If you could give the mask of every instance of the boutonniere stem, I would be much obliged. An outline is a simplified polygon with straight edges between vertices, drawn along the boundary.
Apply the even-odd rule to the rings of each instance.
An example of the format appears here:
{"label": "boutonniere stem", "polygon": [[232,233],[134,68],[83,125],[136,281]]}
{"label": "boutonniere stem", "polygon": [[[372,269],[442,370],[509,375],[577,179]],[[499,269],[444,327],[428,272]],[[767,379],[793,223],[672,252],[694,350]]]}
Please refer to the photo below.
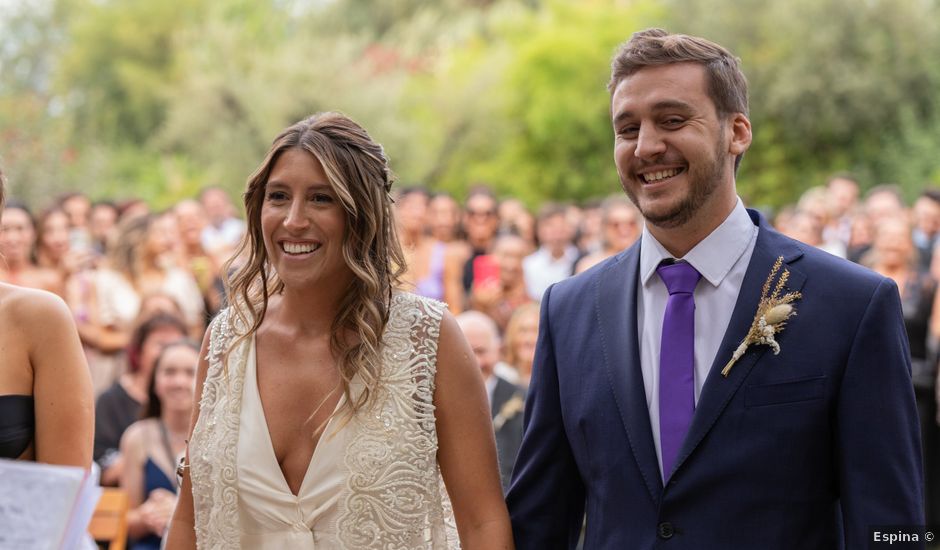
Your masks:
{"label": "boutonniere stem", "polygon": [[[780,351],[780,346],[775,337],[784,329],[787,320],[796,314],[796,309],[792,302],[803,297],[800,292],[783,292],[789,277],[789,270],[785,269],[780,273],[783,260],[782,255],[776,261],[763,286],[761,298],[753,321],[748,333],[736,349],[730,359],[721,372],[724,377],[728,376],[732,367],[751,345],[768,345],[776,356]],[[775,287],[771,293],[771,286]]]}

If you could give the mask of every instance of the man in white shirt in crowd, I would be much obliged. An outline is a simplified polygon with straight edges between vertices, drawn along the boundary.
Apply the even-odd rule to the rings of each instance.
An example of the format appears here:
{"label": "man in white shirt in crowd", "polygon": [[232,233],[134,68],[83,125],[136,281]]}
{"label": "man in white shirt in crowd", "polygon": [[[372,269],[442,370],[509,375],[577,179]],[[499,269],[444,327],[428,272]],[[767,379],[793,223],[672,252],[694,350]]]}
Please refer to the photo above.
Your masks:
{"label": "man in white shirt in crowd", "polygon": [[525,258],[523,265],[528,293],[535,300],[540,300],[545,290],[551,285],[572,275],[579,255],[577,248],[572,244],[573,232],[567,220],[565,206],[549,203],[540,210],[537,220],[537,235],[540,247],[537,251]]}

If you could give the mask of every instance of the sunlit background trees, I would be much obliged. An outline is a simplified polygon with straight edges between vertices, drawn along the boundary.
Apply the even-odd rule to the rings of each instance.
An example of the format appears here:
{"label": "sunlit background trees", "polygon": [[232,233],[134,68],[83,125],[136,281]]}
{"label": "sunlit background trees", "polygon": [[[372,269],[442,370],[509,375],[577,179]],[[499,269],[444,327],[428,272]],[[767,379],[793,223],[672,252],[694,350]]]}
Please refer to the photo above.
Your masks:
{"label": "sunlit background trees", "polygon": [[940,7],[937,0],[789,0],[781,3],[752,0],[492,0],[0,0],[0,155],[15,195],[36,203],[66,189],[80,189],[95,198],[141,196],[159,207],[190,195],[205,184],[219,184],[237,193],[278,130],[312,112],[341,109],[364,124],[387,148],[400,181],[461,193],[475,182],[488,181],[501,195],[518,197],[533,205],[550,198],[580,200],[617,191],[606,88],[611,54],[634,31],[653,26],[702,35],[722,43],[741,56],[751,85],[751,114],[756,139],[739,173],[739,190],[753,205],[774,206],[789,202],[834,171],[853,170],[866,186],[887,182],[899,183],[911,197],[928,182],[940,183]]}

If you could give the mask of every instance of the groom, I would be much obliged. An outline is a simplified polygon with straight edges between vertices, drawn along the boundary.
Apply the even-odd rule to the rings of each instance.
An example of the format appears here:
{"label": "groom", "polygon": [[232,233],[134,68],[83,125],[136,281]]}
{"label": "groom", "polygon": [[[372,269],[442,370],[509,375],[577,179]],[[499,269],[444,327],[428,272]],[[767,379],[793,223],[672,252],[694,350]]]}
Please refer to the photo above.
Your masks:
{"label": "groom", "polygon": [[876,527],[923,524],[920,448],[907,342],[896,285],[886,278],[778,234],[758,213],[745,209],[735,191],[735,171],[751,141],[746,82],[737,59],[720,46],[703,39],[651,30],[635,34],[614,59],[610,84],[615,161],[624,190],[644,215],[646,226],[638,244],[585,273],[552,286],[544,295],[537,353],[525,415],[525,433],[508,498],[517,549],[574,548],[586,516],[585,549],[800,549],[867,548]]}

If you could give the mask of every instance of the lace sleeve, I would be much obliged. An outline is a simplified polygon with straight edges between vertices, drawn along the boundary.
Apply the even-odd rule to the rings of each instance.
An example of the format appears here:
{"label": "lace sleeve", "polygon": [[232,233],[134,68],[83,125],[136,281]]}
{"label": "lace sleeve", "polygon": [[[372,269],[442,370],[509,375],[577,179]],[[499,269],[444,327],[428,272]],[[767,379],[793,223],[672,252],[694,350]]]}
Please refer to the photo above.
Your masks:
{"label": "lace sleeve", "polygon": [[217,548],[236,549],[240,546],[237,507],[237,479],[236,460],[239,428],[238,424],[244,371],[244,343],[228,350],[234,338],[230,310],[222,310],[212,324],[207,358],[209,365],[200,400],[200,411],[190,443],[190,468],[193,494],[197,543],[199,548]]}

